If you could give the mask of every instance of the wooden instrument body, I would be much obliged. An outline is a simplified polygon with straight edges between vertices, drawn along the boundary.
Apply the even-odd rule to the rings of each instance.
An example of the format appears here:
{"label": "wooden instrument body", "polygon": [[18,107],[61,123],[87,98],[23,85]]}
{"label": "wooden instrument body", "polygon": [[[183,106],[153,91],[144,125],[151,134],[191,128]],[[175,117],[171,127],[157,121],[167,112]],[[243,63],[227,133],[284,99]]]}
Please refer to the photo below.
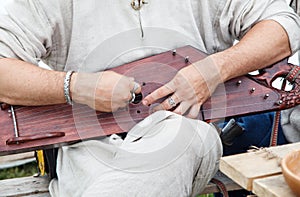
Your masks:
{"label": "wooden instrument body", "polygon": [[[139,104],[129,104],[128,108],[112,113],[106,113],[98,112],[86,106],[77,104],[72,106],[64,105],[29,107],[15,106],[15,112],[18,123],[19,137],[25,136],[27,140],[16,143],[7,144],[7,142],[16,142],[13,123],[9,109],[0,110],[0,155],[9,154],[33,150],[51,148],[83,140],[91,139],[116,133],[126,132],[137,123],[149,115],[152,107]],[[199,119],[206,121],[227,117],[255,113],[277,110],[294,106],[300,103],[299,94],[299,79],[296,80],[297,89],[290,92],[296,95],[296,100],[292,97],[293,103],[283,102],[284,98],[290,98],[290,93],[274,89],[270,85],[274,77],[282,73],[281,68],[288,73],[294,65],[290,65],[284,60],[265,70],[264,74],[256,76],[242,76],[231,80],[219,86],[210,99],[206,101],[202,107]],[[170,51],[126,64],[110,70],[129,76],[134,77],[136,81],[143,85],[142,90],[143,97],[147,95],[156,89],[169,81],[176,75],[177,71],[186,66],[205,58],[206,54],[190,46],[186,46],[176,50],[176,54]],[[187,56],[189,61],[185,61]],[[57,133],[59,137],[54,137]],[[252,91],[254,87],[256,91]]]}

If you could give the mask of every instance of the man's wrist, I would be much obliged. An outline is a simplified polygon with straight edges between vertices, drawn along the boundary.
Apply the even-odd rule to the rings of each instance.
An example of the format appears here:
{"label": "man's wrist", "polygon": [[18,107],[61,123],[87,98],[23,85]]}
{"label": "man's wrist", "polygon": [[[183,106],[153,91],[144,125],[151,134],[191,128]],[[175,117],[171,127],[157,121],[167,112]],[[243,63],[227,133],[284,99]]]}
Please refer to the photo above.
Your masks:
{"label": "man's wrist", "polygon": [[[223,51],[211,55],[209,56],[215,67],[218,70],[220,78],[220,83],[223,83],[232,78],[234,74],[232,74],[233,68],[235,67],[234,63],[231,58],[232,58],[228,53],[227,51]],[[235,73],[239,72],[235,70],[234,73]],[[234,77],[236,77],[235,75]]]}
{"label": "man's wrist", "polygon": [[68,71],[65,76],[64,81],[64,93],[65,99],[67,104],[71,105],[73,104],[71,96],[70,86],[71,82],[71,78],[74,72],[75,71]]}

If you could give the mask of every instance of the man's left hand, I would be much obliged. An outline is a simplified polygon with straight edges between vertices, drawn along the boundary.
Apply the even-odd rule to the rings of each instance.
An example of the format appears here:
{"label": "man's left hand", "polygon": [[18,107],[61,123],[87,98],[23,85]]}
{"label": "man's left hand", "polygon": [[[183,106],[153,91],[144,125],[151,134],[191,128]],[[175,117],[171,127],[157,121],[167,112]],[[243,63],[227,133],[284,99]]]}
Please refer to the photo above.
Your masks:
{"label": "man's left hand", "polygon": [[219,72],[218,68],[210,57],[192,64],[180,70],[172,80],[166,84],[151,93],[151,94],[144,98],[143,103],[145,105],[150,105],[154,103],[159,99],[168,96],[164,101],[157,106],[153,108],[154,111],[163,110],[171,110],[178,114],[184,115],[190,118],[197,118],[200,110],[201,105],[209,98],[216,88],[218,84],[222,82]]}

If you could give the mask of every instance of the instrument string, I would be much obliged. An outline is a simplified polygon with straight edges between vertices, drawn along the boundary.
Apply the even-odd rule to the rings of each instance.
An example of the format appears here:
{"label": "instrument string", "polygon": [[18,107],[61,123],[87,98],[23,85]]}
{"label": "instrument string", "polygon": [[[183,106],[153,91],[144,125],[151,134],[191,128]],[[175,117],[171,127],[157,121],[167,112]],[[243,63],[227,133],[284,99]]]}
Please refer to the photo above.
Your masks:
{"label": "instrument string", "polygon": [[[193,64],[190,62],[186,62],[186,54],[191,52],[187,51],[185,51],[179,52],[181,51],[176,51],[174,55],[174,51],[169,51],[165,53],[168,53],[162,56],[158,55],[157,56],[153,56],[151,60],[147,62],[147,61],[140,62],[143,64],[151,63],[152,64],[164,65],[169,66],[165,68],[169,68],[171,67],[175,70],[173,71],[178,70],[188,65]],[[157,67],[147,67],[147,70],[142,72],[136,73],[134,73],[140,76],[134,76],[137,78],[139,77],[144,80],[145,76],[148,76],[149,70],[157,71]],[[28,107],[18,107],[17,109],[16,107],[16,112],[21,111],[33,112],[36,108]],[[193,55],[195,60],[198,61],[204,58],[206,57],[204,56],[202,52],[196,51],[197,53]],[[163,69],[158,71],[160,75],[170,76],[170,69]],[[58,105],[58,107],[54,109],[59,110],[61,106],[61,109],[63,109],[66,107],[64,106]],[[133,69],[136,67],[133,67],[129,69]],[[118,72],[117,69],[116,72]],[[51,105],[54,106],[56,105]],[[18,117],[21,118],[23,117]]]}
{"label": "instrument string", "polygon": [[[71,111],[73,115],[74,114],[78,115],[90,112],[95,112],[94,110],[84,105],[80,105],[76,104],[76,108],[68,105],[63,105],[53,105],[49,106],[33,107],[18,107],[16,108],[16,112],[18,112],[18,119],[23,121],[27,121],[36,120],[39,115],[42,116],[53,116],[49,118],[48,117],[47,121],[58,118],[65,118],[70,116],[66,115],[66,111]],[[136,110],[137,112],[140,108],[140,105],[135,107],[130,107],[131,110]],[[243,91],[241,91],[233,91],[230,93],[239,93]],[[31,116],[34,114],[36,116]],[[218,96],[220,95],[216,95],[214,96]],[[223,96],[222,93],[221,96]]]}
{"label": "instrument string", "polygon": [[[56,106],[56,104],[49,109],[45,108],[48,110],[42,110],[38,108],[28,109],[28,107],[22,107],[26,110],[24,110],[20,113],[22,108],[18,109],[17,107],[17,111],[19,111],[18,115],[18,119],[21,121],[28,122],[28,124],[38,123],[43,122],[39,120],[42,118],[37,118],[36,116],[38,115],[42,116],[46,116],[45,121],[47,121],[66,118],[72,118],[73,114],[87,118],[91,117],[91,116],[95,116],[95,112],[97,114],[98,118],[104,121],[106,121],[105,115],[106,117],[108,113],[104,113],[96,112],[90,108],[84,105],[76,105],[76,107],[71,108],[71,106],[65,105],[61,106],[61,105]],[[128,108],[131,110],[130,114],[132,114],[132,111],[139,111],[143,110],[138,105]],[[238,94],[243,92],[242,90],[238,89],[235,90],[237,91],[231,91],[231,93],[234,93]],[[229,107],[227,105],[227,109],[237,107],[239,106],[235,106]],[[87,113],[92,113],[90,116],[84,116]],[[65,111],[66,110],[70,111],[70,114],[66,114]],[[251,105],[243,104],[243,107],[247,106]],[[139,114],[139,116],[144,115],[146,114],[141,113],[143,114]],[[30,115],[26,115],[26,112],[29,113]],[[251,104],[256,106],[256,103]],[[219,110],[216,108],[212,109],[215,110]],[[108,122],[109,125],[113,122]],[[221,98],[223,96],[222,92],[221,94]],[[37,110],[36,114],[35,112],[33,111]],[[120,116],[120,118],[125,118],[121,116]],[[33,117],[32,114],[35,114]],[[32,112],[34,113],[30,113],[28,112]],[[206,110],[202,111],[205,112]],[[222,110],[222,108],[219,109]],[[216,96],[218,95],[213,95]],[[268,101],[264,102],[265,103]],[[147,112],[146,115],[148,114]]]}
{"label": "instrument string", "polygon": [[[43,107],[47,108],[47,106],[39,106],[37,108],[35,107],[18,107],[16,108],[16,112],[21,112],[19,111],[26,112],[35,112],[33,111],[39,110]],[[66,106],[64,105],[58,104],[57,106],[55,105],[51,105],[52,108],[46,109],[46,111],[42,111],[39,113],[44,113],[52,110],[52,111],[65,109]],[[167,64],[169,66],[171,64],[179,62],[182,66],[183,64],[183,59],[182,57],[180,58],[181,59],[177,58],[174,60],[167,63],[161,62],[154,62],[156,63],[163,64]],[[170,76],[170,69],[165,69],[167,70],[160,70],[160,75]],[[147,77],[147,73],[150,71],[148,70],[143,74],[142,73],[141,77],[146,75]],[[18,118],[22,118],[22,116],[18,116]],[[177,68],[173,67],[175,71],[175,69]],[[154,70],[156,69],[154,68],[153,68]]]}
{"label": "instrument string", "polygon": [[[47,109],[47,106],[29,107],[18,107],[16,108],[16,112],[21,112],[22,110],[22,113],[19,113],[18,118],[19,119],[23,119],[24,121],[28,120],[28,121],[32,119],[29,117],[26,116],[26,113],[34,113],[43,114],[51,111],[57,115],[55,111],[65,110],[68,106],[63,105],[59,104],[61,105],[51,105],[51,108]],[[171,66],[171,64],[175,64],[178,63],[179,67],[183,67],[186,66],[185,60],[183,56],[179,55],[174,56],[171,54],[168,56],[173,60],[169,61],[169,60],[166,62],[163,62],[167,60],[162,58],[160,61],[155,62],[153,61],[149,63],[154,63]],[[165,69],[167,70],[160,70],[160,75],[170,76],[170,69]],[[146,73],[139,73],[141,76],[141,78],[149,73],[149,70],[148,70],[144,72]],[[158,70],[154,67],[150,68],[156,70]],[[172,67],[177,70],[180,68],[178,68]],[[87,106],[82,106],[82,108],[83,108]],[[44,107],[47,110],[43,110]],[[66,116],[61,116],[61,118],[62,118]],[[73,113],[75,113],[73,108]]]}
{"label": "instrument string", "polygon": [[[84,105],[80,107],[81,109],[78,109],[76,106],[76,109],[71,106],[67,105],[63,106],[48,106],[53,109],[46,110],[48,109],[44,110],[45,108],[44,106],[40,107],[34,107],[33,109],[25,110],[20,111],[22,110],[17,111],[18,113],[18,119],[21,119],[25,121],[28,120],[34,119],[40,115],[41,116],[49,115],[54,117],[55,115],[66,114],[67,110],[68,111],[75,113],[80,110],[83,109],[85,109],[88,107]],[[34,113],[35,117],[32,116]],[[61,117],[65,117],[63,116],[58,116]]]}
{"label": "instrument string", "polygon": [[[48,106],[36,107],[25,107],[15,108],[18,113],[17,117],[19,121],[25,122],[25,127],[27,122],[29,124],[40,123],[44,121],[40,119],[43,119],[48,122],[52,120],[63,119],[73,118],[73,115],[80,116],[84,118],[88,118],[93,117],[97,114],[97,118],[103,121],[107,121],[106,117],[107,113],[98,112],[84,105],[75,104],[77,105],[74,107],[67,105],[54,105],[49,108]],[[119,114],[119,118],[123,118],[128,115],[128,113],[133,114],[139,112],[138,116],[144,115],[148,115],[148,112],[144,114],[140,112],[144,110],[138,105],[133,105],[135,106],[130,106],[129,111],[124,117]],[[246,90],[239,88],[230,91],[231,95],[233,93],[239,94],[242,93]],[[211,98],[213,99],[217,99],[221,97],[226,96],[225,93],[220,92]],[[233,107],[224,106],[228,109],[233,108],[239,106],[231,106]],[[244,105],[240,107],[250,106],[252,105],[242,104]],[[115,115],[111,115],[107,118],[111,118]],[[217,108],[214,107],[212,110],[218,110]],[[65,113],[69,110],[69,114]],[[256,103],[251,104],[256,106]],[[113,122],[108,122],[109,125]],[[219,111],[223,109],[220,107]],[[207,111],[205,110],[202,112],[204,113]],[[264,103],[268,103],[266,100]],[[224,103],[225,106],[225,100]],[[88,113],[88,115],[85,114]],[[275,101],[270,101],[273,102]]]}
{"label": "instrument string", "polygon": [[[119,127],[121,128],[123,123],[124,124],[133,123],[137,123],[137,121],[141,121],[143,118],[141,117],[139,118],[133,118],[126,120],[120,121],[122,120],[114,121],[110,121],[100,120],[100,122],[96,123],[93,122],[95,121],[78,121],[80,122],[73,124],[65,123],[61,123],[60,122],[59,127],[61,131],[67,130],[71,130],[70,129],[77,133],[84,132],[89,131],[87,130],[101,129],[101,127],[110,126],[115,126],[120,125]],[[48,132],[52,132],[55,130],[54,129],[50,127],[54,125],[47,125],[48,129],[44,128],[43,129],[42,131],[43,133]],[[35,132],[40,133],[40,128],[33,129],[32,127],[29,129],[31,129],[30,133],[33,134],[34,134]],[[22,124],[20,124],[21,129],[23,127],[25,126]],[[148,115],[148,113],[145,113],[141,115]],[[27,126],[32,126],[32,124],[28,125]],[[103,130],[104,134],[106,130]],[[107,129],[109,128],[104,128]]]}
{"label": "instrument string", "polygon": [[[74,121],[66,121],[66,119],[71,120],[76,116],[78,116],[78,118],[75,117],[76,126],[89,126],[100,125],[104,126],[119,123],[124,123],[137,120],[141,120],[140,116],[141,117],[145,117],[149,115],[148,110],[145,110],[139,106],[131,106],[128,112],[115,113],[108,115],[106,113],[98,112],[84,105],[73,107],[66,105],[53,105],[48,109],[47,106],[35,107],[20,107],[16,108],[17,117],[19,122],[20,127],[25,127],[32,128],[32,125],[35,124],[40,125],[48,122],[47,127],[52,125],[48,123],[51,121],[59,123],[59,127],[68,128],[74,128]],[[178,63],[179,67],[182,67],[188,65],[184,61],[184,57],[180,55],[175,56],[171,55],[166,59],[163,58],[159,61],[151,61],[148,63],[155,63],[172,67],[172,64]],[[209,109],[202,109],[202,113],[206,113],[210,111],[220,110],[224,110],[231,108],[238,107],[240,106],[231,106],[233,107],[224,106],[224,107]],[[160,75],[164,75],[169,76],[170,74],[168,68],[164,71],[159,70]],[[240,107],[251,106],[256,105],[256,102],[251,104],[244,104]],[[149,69],[143,73],[136,73],[141,76],[144,76],[149,72]],[[233,93],[239,93],[244,91],[237,89],[230,92]],[[92,124],[95,119],[95,115],[98,122],[97,124]],[[155,66],[150,68],[155,70]],[[69,115],[65,113],[69,111]],[[220,94],[222,97],[223,95],[221,92]],[[175,67],[172,68],[176,69]]]}
{"label": "instrument string", "polygon": [[[58,120],[58,121],[70,119],[70,120],[75,119],[75,121],[79,119],[88,119],[86,118],[90,119],[85,122],[93,121],[96,116],[99,121],[105,121],[109,124],[110,124],[116,121],[109,121],[109,119],[121,119],[129,117],[131,117],[131,115],[136,113],[138,117],[139,116],[147,115],[150,113],[146,112],[142,112],[137,108],[131,108],[131,110],[126,112],[115,114],[117,113],[110,113],[112,114],[104,113],[87,111],[85,111],[78,113],[74,113],[67,114],[63,116],[56,116],[52,114],[48,114],[44,116],[46,116],[46,118],[33,116],[31,114],[31,120],[28,118],[18,119],[19,121],[19,125],[26,126],[32,126],[32,124],[38,124],[44,122],[50,123],[49,122],[49,121],[53,121]],[[138,110],[141,113],[137,113]],[[52,118],[47,118],[47,117],[51,117]]]}
{"label": "instrument string", "polygon": [[[28,122],[20,119],[19,124],[20,131],[24,127],[28,127],[32,129],[32,124],[41,125],[44,123],[47,123],[47,127],[56,126],[54,125],[48,124],[50,120],[59,122],[59,127],[66,128],[64,129],[70,128],[74,128],[74,123],[76,127],[85,126],[97,126],[95,125],[108,126],[114,124],[118,124],[132,122],[140,121],[140,120],[149,115],[148,111],[144,111],[137,107],[133,107],[128,111],[118,114],[119,113],[114,114],[110,114],[106,113],[98,112],[93,111],[92,114],[90,110],[83,112],[79,114],[74,114],[74,116],[87,114],[84,116],[80,116],[79,118],[75,118],[75,122],[61,121],[66,119],[73,120],[73,114],[62,116],[53,116],[50,114],[53,117],[50,119],[44,118],[44,119],[33,117],[33,121]],[[229,106],[209,109],[201,109],[204,114],[210,111],[224,110],[224,116],[227,109],[239,107],[248,107],[255,106],[257,103],[238,105],[230,107]],[[90,123],[95,122],[96,119],[99,122],[96,124],[92,124]],[[264,104],[269,103],[273,104],[273,102],[266,101]],[[53,129],[49,130],[43,130],[44,131],[53,131]],[[138,109],[141,113],[136,113]],[[95,120],[95,116],[97,116],[96,118]]]}

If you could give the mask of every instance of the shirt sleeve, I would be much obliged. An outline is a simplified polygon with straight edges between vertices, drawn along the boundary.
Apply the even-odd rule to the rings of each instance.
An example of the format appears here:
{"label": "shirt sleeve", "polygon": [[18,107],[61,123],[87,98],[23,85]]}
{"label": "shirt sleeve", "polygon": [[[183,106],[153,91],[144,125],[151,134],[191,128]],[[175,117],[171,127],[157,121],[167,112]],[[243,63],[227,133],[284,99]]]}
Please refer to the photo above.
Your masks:
{"label": "shirt sleeve", "polygon": [[47,65],[56,70],[63,70],[67,57],[70,41],[72,26],[72,0],[14,0],[5,0],[6,3],[0,5],[0,58],[17,58],[37,65],[41,58]]}
{"label": "shirt sleeve", "polygon": [[10,1],[0,9],[0,57],[4,58],[14,58],[21,59],[25,61],[37,64],[38,60],[48,54],[51,48],[52,44],[52,39],[53,29],[47,17],[41,8],[38,1],[21,1],[14,0]]}
{"label": "shirt sleeve", "polygon": [[234,39],[240,40],[249,30],[252,26],[260,21],[265,20],[273,20],[277,22],[284,28],[288,35],[291,48],[292,52],[296,52],[299,48],[300,40],[300,23],[298,15],[294,12],[292,8],[288,6],[287,2],[284,0],[228,0],[220,9],[219,25],[220,29],[220,36],[224,39],[231,40],[233,36]]}

